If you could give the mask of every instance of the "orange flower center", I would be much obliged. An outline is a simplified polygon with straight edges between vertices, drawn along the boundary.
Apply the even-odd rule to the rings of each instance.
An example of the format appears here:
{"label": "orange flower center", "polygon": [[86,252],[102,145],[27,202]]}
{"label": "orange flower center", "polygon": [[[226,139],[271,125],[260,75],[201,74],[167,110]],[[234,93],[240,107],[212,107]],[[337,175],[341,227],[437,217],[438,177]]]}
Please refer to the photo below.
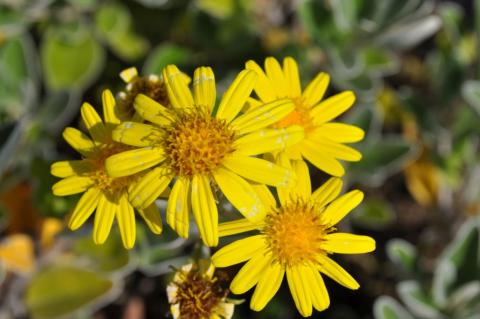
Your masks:
{"label": "orange flower center", "polygon": [[200,319],[208,319],[215,313],[215,309],[228,293],[228,290],[222,288],[216,277],[210,278],[206,275],[202,275],[195,269],[193,269],[188,272],[182,272],[179,282],[175,282],[177,289],[175,300],[172,300],[174,304],[179,304],[180,315],[179,318]]}
{"label": "orange flower center", "polygon": [[167,158],[167,162],[173,171],[178,176],[192,176],[196,174],[210,173],[218,167],[224,157],[233,151],[234,134],[225,121],[214,118],[207,114],[200,112],[194,112],[181,115],[173,126],[165,130],[164,148]]}
{"label": "orange flower center", "polygon": [[97,187],[110,194],[117,194],[125,189],[140,176],[140,174],[136,174],[124,177],[114,178],[108,176],[105,169],[105,160],[112,155],[133,149],[133,147],[118,143],[113,142],[111,143],[102,145],[96,157],[91,159],[92,166],[92,170],[90,173],[90,177],[94,180]]}
{"label": "orange flower center", "polygon": [[274,258],[283,265],[287,266],[309,263],[315,263],[318,255],[326,253],[320,248],[325,235],[331,230],[322,223],[320,209],[312,202],[306,202],[295,200],[280,208],[269,213],[266,218],[264,227],[262,231],[266,238],[267,244]]}
{"label": "orange flower center", "polygon": [[284,128],[293,125],[299,125],[305,128],[305,129],[309,129],[312,125],[312,121],[309,114],[309,108],[305,105],[303,97],[299,97],[291,99],[295,105],[295,109],[285,117],[273,125],[276,128]]}

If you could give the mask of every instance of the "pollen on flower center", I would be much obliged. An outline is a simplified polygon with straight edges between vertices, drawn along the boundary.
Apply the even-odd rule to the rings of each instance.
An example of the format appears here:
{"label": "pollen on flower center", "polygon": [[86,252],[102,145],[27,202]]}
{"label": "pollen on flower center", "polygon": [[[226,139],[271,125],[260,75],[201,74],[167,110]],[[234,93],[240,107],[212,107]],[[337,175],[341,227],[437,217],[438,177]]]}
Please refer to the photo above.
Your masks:
{"label": "pollen on flower center", "polygon": [[285,117],[273,125],[276,128],[284,128],[293,125],[299,125],[307,129],[312,125],[308,107],[305,105],[303,97],[292,98],[295,106],[295,109]]}
{"label": "pollen on flower center", "polygon": [[210,278],[206,275],[200,273],[194,269],[187,272],[182,271],[180,280],[174,283],[177,288],[174,304],[178,303],[180,307],[180,314],[179,318],[202,319],[210,318],[219,304],[225,297],[228,293],[228,290],[222,288],[216,277]]}
{"label": "pollen on flower center", "polygon": [[92,170],[90,173],[90,177],[94,180],[97,187],[109,193],[115,194],[122,190],[126,189],[132,182],[139,177],[139,174],[116,178],[108,176],[105,169],[105,162],[107,158],[115,154],[130,150],[133,148],[123,144],[113,142],[108,144],[102,145],[96,157],[90,159],[92,163]]}
{"label": "pollen on flower center", "polygon": [[219,166],[222,160],[225,156],[233,151],[234,132],[228,128],[228,126],[226,122],[201,113],[194,113],[181,115],[171,128],[166,129],[164,143],[164,148],[167,158],[167,162],[177,176],[192,176],[196,174],[210,173]]}
{"label": "pollen on flower center", "polygon": [[264,227],[262,231],[266,238],[267,244],[274,258],[283,265],[293,265],[307,263],[315,263],[316,257],[324,252],[321,248],[321,244],[330,229],[321,222],[321,213],[316,205],[310,202],[297,201],[293,201],[284,206],[269,213],[266,218]]}

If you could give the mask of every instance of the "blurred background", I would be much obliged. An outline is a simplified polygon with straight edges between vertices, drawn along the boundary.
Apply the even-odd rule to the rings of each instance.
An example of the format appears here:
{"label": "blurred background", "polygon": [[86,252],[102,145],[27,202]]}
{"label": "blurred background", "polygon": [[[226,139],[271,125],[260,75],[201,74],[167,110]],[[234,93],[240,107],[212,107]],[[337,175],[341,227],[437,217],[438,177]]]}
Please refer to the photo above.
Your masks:
{"label": "blurred background", "polygon": [[[78,107],[86,100],[101,111],[101,91],[109,87],[115,94],[126,89],[118,73],[134,65],[142,75],[159,74],[165,65],[173,62],[190,74],[196,66],[209,65],[215,70],[218,88],[221,93],[249,59],[262,63],[266,56],[293,57],[299,62],[303,86],[321,70],[330,73],[332,80],[328,95],[344,90],[353,90],[357,96],[356,105],[341,120],[361,126],[367,133],[365,140],[354,146],[364,153],[363,161],[347,167],[346,189],[359,188],[367,194],[363,203],[339,228],[343,230],[371,235],[377,242],[377,252],[359,256],[339,256],[338,260],[361,284],[360,291],[350,291],[326,279],[332,302],[328,310],[312,317],[343,319],[367,318],[382,319],[480,319],[480,133],[480,1],[377,0],[164,0],[108,1],[79,0],[0,0],[0,319],[27,318],[123,319],[169,318],[169,307],[165,292],[173,267],[179,267],[192,257],[209,255],[194,239],[179,239],[165,227],[163,236],[152,236],[139,221],[136,247],[131,251],[125,251],[115,230],[105,245],[96,247],[91,240],[91,224],[74,233],[65,228],[65,219],[78,197],[53,197],[51,187],[56,180],[49,172],[50,164],[56,160],[75,159],[77,155],[60,137],[65,126],[81,126]],[[285,283],[280,292],[262,313],[253,313],[248,308],[249,293],[241,297],[248,301],[236,307],[234,318],[299,318]],[[324,177],[314,172],[313,186],[317,187]],[[233,275],[238,268],[224,269],[226,277]]]}

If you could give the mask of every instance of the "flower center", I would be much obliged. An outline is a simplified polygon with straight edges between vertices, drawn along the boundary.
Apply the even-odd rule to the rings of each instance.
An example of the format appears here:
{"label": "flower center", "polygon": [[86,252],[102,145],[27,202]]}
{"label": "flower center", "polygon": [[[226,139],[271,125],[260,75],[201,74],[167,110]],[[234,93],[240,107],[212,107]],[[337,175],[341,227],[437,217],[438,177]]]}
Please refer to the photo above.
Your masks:
{"label": "flower center", "polygon": [[200,319],[206,319],[211,317],[219,303],[225,298],[228,293],[228,290],[222,288],[216,277],[210,278],[206,275],[201,275],[197,270],[193,269],[191,271],[182,273],[180,281],[175,283],[177,287],[176,299],[173,303],[178,303],[180,307],[180,314],[179,318]]}
{"label": "flower center", "polygon": [[275,259],[283,265],[288,266],[307,263],[315,263],[318,255],[326,253],[320,248],[325,235],[331,230],[327,226],[322,223],[320,210],[314,203],[310,202],[297,201],[293,201],[282,207],[268,214],[265,221],[265,225],[262,231],[266,237],[267,244],[271,251]]}
{"label": "flower center", "polygon": [[120,99],[118,104],[120,116],[121,118],[131,119],[135,113],[134,104],[135,97],[139,94],[144,94],[166,107],[170,107],[170,104],[166,88],[164,81],[155,75],[151,75],[147,77],[137,77],[127,84],[127,91],[120,94]]}
{"label": "flower center", "polygon": [[299,125],[307,129],[312,125],[312,122],[309,113],[309,107],[305,106],[304,99],[301,97],[291,98],[295,105],[295,109],[285,117],[273,125],[276,128],[284,128],[293,125]]}
{"label": "flower center", "polygon": [[224,157],[233,151],[234,132],[228,128],[227,123],[223,120],[215,119],[208,114],[196,112],[179,115],[178,120],[174,123],[172,127],[165,129],[164,149],[167,157],[166,161],[177,176],[192,176],[196,174],[210,173],[218,167]]}
{"label": "flower center", "polygon": [[121,191],[125,189],[136,179],[140,176],[140,174],[136,174],[128,176],[115,178],[109,177],[106,172],[105,167],[105,160],[112,155],[116,154],[133,149],[134,148],[123,144],[113,142],[108,144],[102,145],[100,150],[96,158],[91,159],[93,169],[90,173],[90,177],[94,180],[97,187],[101,189],[105,192],[112,194],[117,194]]}

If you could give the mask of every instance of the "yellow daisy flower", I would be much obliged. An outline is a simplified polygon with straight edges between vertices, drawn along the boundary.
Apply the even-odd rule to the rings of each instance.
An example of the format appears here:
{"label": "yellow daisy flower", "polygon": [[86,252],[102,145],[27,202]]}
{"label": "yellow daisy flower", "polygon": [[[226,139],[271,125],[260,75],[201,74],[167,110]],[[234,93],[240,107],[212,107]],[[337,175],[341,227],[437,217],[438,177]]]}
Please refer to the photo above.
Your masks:
{"label": "yellow daisy flower", "polygon": [[249,181],[277,186],[289,183],[293,177],[291,171],[255,156],[290,146],[303,138],[303,128],[296,126],[278,129],[266,128],[293,110],[294,106],[290,100],[286,99],[268,103],[244,114],[239,115],[254,86],[256,78],[254,71],[244,70],[239,74],[225,93],[215,112],[216,89],[213,71],[208,66],[195,69],[193,84],[193,95],[177,66],[171,65],[165,68],[163,73],[172,109],[166,107],[141,94],[135,100],[134,107],[139,114],[153,125],[131,122],[122,123],[113,133],[113,138],[117,141],[140,148],[111,156],[106,162],[107,173],[113,177],[128,176],[149,168],[153,168],[133,187],[129,198],[136,207],[148,207],[171,181],[175,179],[167,205],[167,223],[183,237],[188,237],[189,213],[191,207],[203,241],[209,246],[216,246],[218,242],[218,211],[212,184],[218,187],[225,196],[245,217],[254,220],[259,213],[259,198]]}
{"label": "yellow daisy flower", "polygon": [[365,133],[360,128],[350,125],[331,121],[351,107],[356,99],[353,91],[345,91],[322,101],[329,83],[329,75],[325,73],[318,74],[302,92],[298,69],[296,61],[290,57],[284,58],[283,68],[275,58],[269,57],[265,60],[265,73],[257,63],[248,60],[245,68],[256,72],[258,78],[255,88],[255,92],[259,100],[253,98],[249,99],[249,105],[254,108],[260,105],[281,99],[288,98],[294,103],[295,109],[285,117],[272,126],[279,128],[287,127],[293,124],[302,126],[305,130],[305,135],[303,140],[281,153],[291,159],[306,159],[319,169],[333,176],[343,176],[345,172],[343,167],[338,160],[351,161],[357,161],[361,160],[361,154],[354,149],[343,144],[357,142],[363,139]]}
{"label": "yellow daisy flower", "polygon": [[[143,174],[133,174],[127,177],[117,178],[107,176],[105,169],[105,160],[110,156],[133,148],[116,142],[111,139],[112,130],[121,123],[115,105],[115,99],[110,91],[106,90],[102,93],[104,122],[90,104],[84,103],[81,108],[82,118],[88,130],[90,137],[77,129],[69,127],[64,130],[63,136],[66,141],[84,157],[80,160],[55,162],[51,167],[51,174],[63,179],[52,186],[53,193],[58,196],[66,196],[80,193],[84,193],[74,209],[68,224],[70,229],[77,230],[87,219],[96,209],[93,232],[93,239],[96,244],[103,244],[108,236],[115,217],[116,216],[123,243],[126,248],[132,248],[135,241],[136,233],[134,209],[129,199],[130,190]],[[162,222],[157,206],[153,203],[137,210],[152,231],[157,234],[162,232]]]}
{"label": "yellow daisy flower", "polygon": [[215,271],[215,267],[209,262],[200,261],[199,264],[188,264],[184,266],[176,272],[172,281],[167,287],[167,294],[168,300],[171,305],[171,312],[174,319],[186,318],[197,319],[230,319],[233,315],[235,304],[226,299],[229,290],[222,287],[222,282],[214,275]]}
{"label": "yellow daisy flower", "polygon": [[261,221],[255,224],[245,219],[221,224],[219,228],[220,237],[257,229],[260,233],[237,241],[222,248],[212,256],[212,262],[217,267],[226,267],[247,261],[232,281],[230,287],[231,291],[236,294],[244,293],[256,285],[250,304],[251,309],[258,311],[262,310],[278,290],[285,274],[296,306],[302,316],[311,316],[313,307],[319,311],[328,308],[330,302],[327,290],[320,272],[348,288],[357,290],[360,286],[344,269],[328,256],[333,253],[350,254],[366,253],[375,250],[375,241],[370,237],[337,232],[335,225],[363,200],[363,193],[357,190],[351,191],[337,198],[341,190],[342,181],[334,176],[312,194],[307,165],[304,161],[298,160],[293,163],[298,181],[296,187],[278,190],[280,205],[277,205],[273,196],[266,186],[257,186],[264,205],[269,208]]}

